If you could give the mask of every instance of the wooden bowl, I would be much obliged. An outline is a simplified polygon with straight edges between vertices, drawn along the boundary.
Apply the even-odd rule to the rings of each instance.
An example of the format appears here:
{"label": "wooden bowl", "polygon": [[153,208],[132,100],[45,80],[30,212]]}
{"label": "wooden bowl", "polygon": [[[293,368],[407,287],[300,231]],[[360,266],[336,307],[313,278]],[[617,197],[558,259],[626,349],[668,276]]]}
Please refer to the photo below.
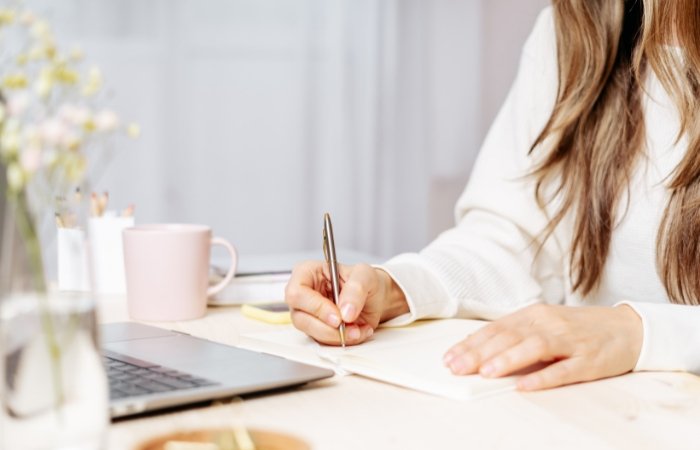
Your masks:
{"label": "wooden bowl", "polygon": [[[165,450],[166,443],[173,441],[196,443],[216,443],[219,436],[225,433],[232,433],[231,429],[206,429],[202,430],[196,430],[177,432],[162,436],[157,437],[145,442],[139,446],[134,450]],[[256,450],[312,450],[308,444],[297,437],[272,431],[253,429],[247,430],[256,446]]]}

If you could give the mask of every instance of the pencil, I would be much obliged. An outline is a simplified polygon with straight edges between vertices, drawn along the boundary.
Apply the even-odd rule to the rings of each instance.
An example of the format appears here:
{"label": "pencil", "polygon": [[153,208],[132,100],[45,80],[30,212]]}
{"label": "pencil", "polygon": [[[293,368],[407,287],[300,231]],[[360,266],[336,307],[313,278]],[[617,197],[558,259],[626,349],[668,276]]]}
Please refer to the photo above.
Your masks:
{"label": "pencil", "polygon": [[122,213],[122,217],[132,217],[135,207],[133,204],[129,204],[127,208],[124,209]]}
{"label": "pencil", "polygon": [[100,198],[100,202],[99,206],[100,216],[102,216],[106,210],[109,198],[108,190],[107,192],[106,190]]}
{"label": "pencil", "polygon": [[90,212],[91,216],[95,217],[99,217],[100,213],[99,208],[99,203],[96,192],[92,192],[90,198]]}

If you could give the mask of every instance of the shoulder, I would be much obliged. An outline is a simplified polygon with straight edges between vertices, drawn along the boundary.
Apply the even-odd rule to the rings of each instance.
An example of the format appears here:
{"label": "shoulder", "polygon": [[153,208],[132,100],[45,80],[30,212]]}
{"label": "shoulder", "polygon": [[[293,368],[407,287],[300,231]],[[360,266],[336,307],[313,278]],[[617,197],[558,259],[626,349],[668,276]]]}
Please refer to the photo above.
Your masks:
{"label": "shoulder", "polygon": [[559,75],[555,21],[553,8],[550,6],[543,9],[538,16],[534,26],[524,45],[521,55],[519,71],[516,81],[516,96],[519,102],[526,104],[529,110],[526,115],[529,119],[522,119],[524,124],[529,125],[529,136],[533,141],[542,129],[552,113],[556,99],[558,87]]}
{"label": "shoulder", "polygon": [[535,57],[545,55],[549,57],[556,56],[556,33],[554,13],[552,6],[548,6],[541,11],[536,19],[534,27],[526,41],[524,46],[523,53],[531,57]]}

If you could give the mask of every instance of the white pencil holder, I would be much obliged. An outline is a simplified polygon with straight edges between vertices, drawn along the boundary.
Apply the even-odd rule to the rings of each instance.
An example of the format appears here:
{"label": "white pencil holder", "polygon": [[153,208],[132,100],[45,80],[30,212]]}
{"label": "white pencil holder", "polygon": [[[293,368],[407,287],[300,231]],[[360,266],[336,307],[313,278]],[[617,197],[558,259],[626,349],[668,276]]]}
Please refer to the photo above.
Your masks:
{"label": "white pencil holder", "polygon": [[134,217],[116,217],[104,216],[89,219],[88,225],[89,229],[91,250],[94,288],[97,293],[106,294],[126,294],[126,289],[124,259],[122,237],[122,231],[126,228],[134,226]]}
{"label": "white pencil holder", "polygon": [[90,267],[92,271],[92,279],[94,291],[99,294],[126,294],[126,288],[122,236],[123,230],[134,225],[134,217],[119,217],[109,214],[102,217],[89,218],[88,227],[90,241],[90,260],[86,251],[87,245],[84,231],[80,229],[64,228],[58,228],[58,286],[61,291],[86,291],[90,289]]}
{"label": "white pencil holder", "polygon": [[79,291],[84,292],[90,290],[88,261],[86,251],[86,238],[83,230],[76,228],[58,228],[57,237],[58,273],[58,288],[62,291]]}

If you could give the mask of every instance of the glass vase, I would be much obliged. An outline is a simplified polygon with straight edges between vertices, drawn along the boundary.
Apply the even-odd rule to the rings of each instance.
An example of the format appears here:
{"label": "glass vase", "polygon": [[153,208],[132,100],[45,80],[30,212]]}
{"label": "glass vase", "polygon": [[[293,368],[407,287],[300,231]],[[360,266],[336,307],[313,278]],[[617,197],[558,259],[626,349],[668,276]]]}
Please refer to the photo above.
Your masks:
{"label": "glass vase", "polygon": [[[9,450],[42,449],[102,449],[108,424],[108,388],[98,344],[95,304],[91,289],[60,291],[57,284],[56,223],[47,221],[42,215],[54,218],[55,210],[33,213],[26,198],[20,195],[4,199],[0,269],[0,445]],[[76,211],[85,207],[64,205],[65,210]],[[81,219],[71,225],[79,231]],[[71,217],[85,217],[82,213],[71,213]]]}

